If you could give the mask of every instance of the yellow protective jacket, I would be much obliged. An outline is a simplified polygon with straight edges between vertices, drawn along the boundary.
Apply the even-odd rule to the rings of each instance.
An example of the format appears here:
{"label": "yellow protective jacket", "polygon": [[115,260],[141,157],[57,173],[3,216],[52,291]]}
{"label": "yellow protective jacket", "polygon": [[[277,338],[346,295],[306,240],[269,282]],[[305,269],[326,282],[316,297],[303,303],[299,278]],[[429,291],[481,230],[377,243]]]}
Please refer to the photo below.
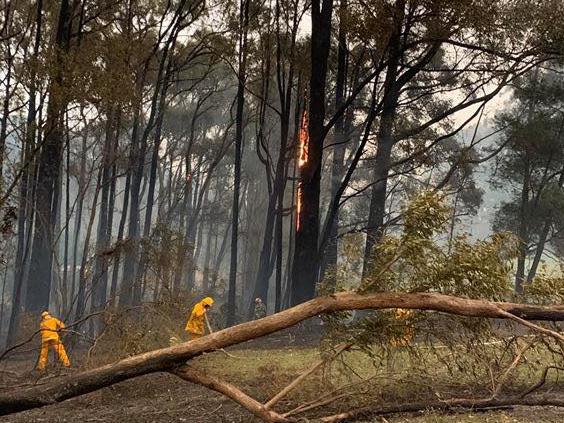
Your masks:
{"label": "yellow protective jacket", "polygon": [[58,341],[59,339],[59,335],[58,331],[65,328],[65,324],[58,319],[49,315],[41,320],[40,324],[40,328],[41,332],[42,342],[53,340]]}
{"label": "yellow protective jacket", "polygon": [[189,318],[186,325],[185,330],[190,333],[198,335],[205,335],[205,317],[207,310],[205,309],[205,305],[211,306],[215,301],[210,297],[206,297],[201,301],[196,304],[193,308]]}

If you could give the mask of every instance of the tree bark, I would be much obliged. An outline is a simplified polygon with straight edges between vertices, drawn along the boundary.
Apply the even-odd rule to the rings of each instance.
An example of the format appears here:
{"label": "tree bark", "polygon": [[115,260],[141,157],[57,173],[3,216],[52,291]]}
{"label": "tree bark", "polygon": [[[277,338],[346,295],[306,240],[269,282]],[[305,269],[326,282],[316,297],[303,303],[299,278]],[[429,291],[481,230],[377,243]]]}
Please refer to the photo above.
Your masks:
{"label": "tree bark", "polygon": [[515,406],[533,406],[538,407],[547,406],[564,407],[564,400],[561,395],[555,394],[522,398],[518,397],[511,397],[496,399],[479,399],[473,400],[469,399],[436,401],[427,401],[386,406],[372,406],[360,408],[355,410],[326,417],[320,420],[324,423],[335,423],[347,421],[356,421],[359,419],[403,413],[415,413],[429,410],[444,411],[463,411],[467,409],[475,410],[488,409],[503,408]]}
{"label": "tree bark", "polygon": [[102,155],[101,199],[99,209],[99,215],[96,242],[95,251],[96,256],[92,280],[92,294],[91,311],[96,312],[104,308],[106,303],[107,293],[108,276],[107,272],[108,266],[108,259],[106,251],[110,243],[109,234],[109,216],[112,212],[109,207],[111,182],[112,178],[111,172],[113,167],[115,138],[117,134],[116,121],[117,123],[117,110],[111,108],[108,112],[105,137]]}
{"label": "tree bark", "polygon": [[83,316],[86,309],[87,300],[91,293],[88,289],[87,271],[88,261],[88,255],[92,230],[96,216],[97,205],[101,182],[102,174],[102,169],[98,173],[92,204],[86,235],[84,242],[79,273],[77,300],[77,304],[75,314],[75,320],[80,320]]}
{"label": "tree bark", "polygon": [[530,168],[528,152],[525,152],[526,157],[524,159],[524,169],[523,182],[521,190],[521,199],[519,217],[519,227],[518,231],[519,243],[517,261],[517,266],[515,280],[515,291],[518,295],[523,293],[523,285],[525,281],[525,264],[529,239],[528,232],[529,201],[530,181]]}
{"label": "tree bark", "polygon": [[290,421],[277,413],[268,409],[261,403],[243,392],[235,386],[207,374],[189,366],[183,366],[171,372],[175,375],[186,381],[204,386],[212,390],[222,394],[242,405],[248,410],[266,422],[272,423],[279,422],[286,422]]}
{"label": "tree bark", "polygon": [[30,268],[26,299],[26,310],[34,313],[38,313],[48,308],[52,276],[52,262],[54,238],[55,212],[59,198],[55,198],[56,186],[59,180],[60,168],[63,146],[62,123],[62,115],[65,107],[63,73],[64,63],[64,55],[70,48],[70,34],[71,12],[68,0],[62,0],[59,10],[55,41],[55,61],[54,72],[49,89],[49,101],[47,111],[47,118],[44,141],[39,158],[37,185],[37,193],[35,207],[36,222],[30,264]]}
{"label": "tree bark", "polygon": [[[149,242],[151,231],[152,219],[155,195],[156,177],[159,155],[159,150],[161,143],[162,126],[164,115],[164,101],[166,97],[166,87],[168,81],[165,82],[161,96],[159,115],[157,119],[150,169],[149,180],[149,185],[146,205],[145,216],[143,231],[143,238],[145,242]],[[137,269],[136,280],[141,281],[145,275],[147,259],[147,253],[146,246],[142,246],[141,252]],[[134,299],[134,303],[139,303],[143,300],[141,296]]]}
{"label": "tree bark", "polygon": [[307,161],[300,170],[298,188],[301,192],[302,200],[301,212],[299,217],[301,224],[296,230],[292,275],[291,304],[295,305],[312,298],[315,294],[316,283],[318,279],[319,263],[318,245],[319,231],[319,221],[320,189],[324,132],[326,77],[331,35],[331,24],[333,0],[313,0],[312,5],[311,70],[309,86],[309,128],[308,157]]}
{"label": "tree bark", "polygon": [[247,36],[249,20],[249,10],[250,0],[240,0],[240,24],[239,47],[239,59],[236,122],[235,145],[234,184],[232,211],[231,255],[228,288],[227,311],[227,326],[235,324],[236,314],[236,291],[238,247],[239,205],[241,182],[241,167],[243,143],[243,117],[245,98],[244,92],[245,88],[247,53]]}
{"label": "tree bark", "polygon": [[89,183],[86,176],[86,164],[87,146],[88,134],[85,127],[82,137],[82,144],[80,164],[80,173],[78,177],[77,211],[75,217],[73,248],[73,262],[71,286],[70,292],[71,304],[70,308],[68,312],[72,313],[73,304],[75,301],[75,292],[77,281],[76,277],[77,273],[78,253],[78,247],[82,225],[82,221],[85,197]]}
{"label": "tree bark", "polygon": [[[14,343],[19,327],[19,319],[22,306],[22,295],[24,291],[24,284],[25,264],[29,250],[29,238],[32,228],[33,211],[29,205],[30,197],[28,191],[30,183],[34,181],[33,172],[28,169],[34,169],[34,165],[28,165],[28,161],[34,160],[31,154],[35,142],[36,132],[36,69],[32,66],[30,77],[30,86],[26,126],[26,136],[22,148],[22,163],[25,167],[21,178],[18,208],[18,236],[16,250],[15,267],[12,296],[12,305],[6,343],[9,347]],[[33,53],[33,59],[36,60],[39,53],[42,29],[43,1],[38,0],[36,11],[35,33]]]}
{"label": "tree bark", "polygon": [[[343,0],[340,5],[339,12],[340,18],[339,25],[338,46],[337,69],[335,93],[335,109],[338,110],[343,106],[346,86],[348,55],[345,25],[343,19],[347,9],[347,0]],[[345,130],[345,121],[344,116],[342,113],[335,122],[333,155],[331,175],[331,199],[337,195],[344,173],[344,164],[347,138],[349,134]],[[339,216],[337,211],[331,222],[329,236],[325,250],[320,252],[323,257],[321,272],[321,277],[328,280],[330,287],[336,287],[336,279],[334,274],[330,271],[336,267],[338,255],[338,239],[337,241]],[[331,273],[326,274],[327,270]]]}
{"label": "tree bark", "polygon": [[405,12],[405,0],[399,0],[396,4],[394,10],[394,25],[390,39],[388,58],[389,62],[384,83],[384,96],[377,141],[378,145],[374,167],[373,178],[374,184],[372,188],[364,258],[363,277],[370,273],[374,245],[378,243],[383,234],[388,174],[391,162],[391,154],[394,141],[393,130],[399,96],[400,87],[397,81],[401,55],[401,42],[402,30]]}

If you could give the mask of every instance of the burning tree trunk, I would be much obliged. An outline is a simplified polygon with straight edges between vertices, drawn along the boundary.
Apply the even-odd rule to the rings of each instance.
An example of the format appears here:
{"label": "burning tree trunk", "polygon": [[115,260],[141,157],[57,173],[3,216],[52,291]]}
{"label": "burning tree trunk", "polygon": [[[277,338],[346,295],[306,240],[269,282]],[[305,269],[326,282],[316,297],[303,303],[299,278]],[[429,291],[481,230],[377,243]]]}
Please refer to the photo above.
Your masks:
{"label": "burning tree trunk", "polygon": [[314,297],[319,267],[318,243],[319,231],[319,216],[320,188],[324,132],[326,76],[331,34],[331,24],[333,0],[314,0],[312,4],[311,72],[310,76],[308,141],[307,146],[307,158],[300,168],[298,189],[296,235],[292,275],[291,304],[295,305]]}

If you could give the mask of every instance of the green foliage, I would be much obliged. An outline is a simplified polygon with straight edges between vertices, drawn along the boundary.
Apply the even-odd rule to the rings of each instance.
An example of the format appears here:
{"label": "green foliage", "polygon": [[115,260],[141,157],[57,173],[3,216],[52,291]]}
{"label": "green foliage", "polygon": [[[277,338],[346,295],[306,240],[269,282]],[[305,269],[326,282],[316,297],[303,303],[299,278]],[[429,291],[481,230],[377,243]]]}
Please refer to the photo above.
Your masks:
{"label": "green foliage", "polygon": [[545,303],[549,302],[559,304],[557,303],[564,304],[564,277],[560,276],[552,276],[546,275],[543,271],[534,278],[532,282],[524,285],[523,301],[529,303]]}
{"label": "green foliage", "polygon": [[[355,287],[361,293],[385,291],[406,292],[434,292],[464,297],[499,301],[512,299],[512,264],[517,254],[518,244],[516,237],[508,232],[497,233],[485,240],[472,241],[468,235],[457,236],[447,249],[442,236],[451,211],[446,205],[446,198],[434,192],[421,192],[403,210],[401,232],[385,235],[375,249],[370,273]],[[336,313],[326,318],[328,345],[352,341],[377,369],[392,366],[392,371],[400,355],[418,368],[420,380],[435,380],[435,368],[442,367],[454,385],[463,380],[477,387],[481,386],[495,374],[501,374],[514,357],[513,352],[520,344],[519,337],[507,337],[515,332],[516,326],[510,323],[417,311],[398,317],[395,310],[380,310],[375,312],[355,314],[364,318],[351,319],[351,313]],[[533,302],[562,302],[564,298],[564,280],[559,277],[539,276],[526,289],[522,300]],[[343,251],[344,256],[351,253],[354,261],[363,258],[348,240]],[[528,363],[522,371],[534,373],[547,362]],[[336,270],[339,289],[347,288],[339,278],[350,276],[351,272]],[[397,342],[410,333],[415,335],[407,346]],[[545,353],[541,344],[553,341],[541,340],[537,348]],[[550,355],[546,360],[558,360],[558,356]],[[344,260],[347,269],[355,268]]]}
{"label": "green foliage", "polygon": [[403,228],[400,236],[386,235],[375,249],[372,261],[371,271],[361,283],[358,292],[391,291],[420,292],[436,292],[473,298],[502,299],[510,293],[510,285],[511,259],[515,257],[517,244],[513,236],[508,233],[497,233],[487,240],[472,242],[467,234],[454,238],[449,253],[439,240],[451,213],[442,196],[429,192],[423,192],[415,197],[403,212]]}

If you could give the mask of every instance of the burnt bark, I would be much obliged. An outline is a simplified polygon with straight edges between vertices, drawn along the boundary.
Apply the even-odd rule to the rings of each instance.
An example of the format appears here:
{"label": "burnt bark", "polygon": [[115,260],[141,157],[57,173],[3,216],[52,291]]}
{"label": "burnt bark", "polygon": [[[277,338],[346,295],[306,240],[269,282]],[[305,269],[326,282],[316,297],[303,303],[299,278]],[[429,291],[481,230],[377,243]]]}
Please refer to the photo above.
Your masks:
{"label": "burnt bark", "polygon": [[[34,180],[33,173],[34,165],[27,162],[33,161],[32,152],[34,148],[36,133],[36,94],[37,90],[36,69],[32,66],[30,77],[30,88],[26,124],[26,136],[23,143],[21,159],[24,166],[20,184],[18,204],[18,236],[16,250],[15,267],[12,296],[12,305],[6,343],[8,346],[14,344],[19,327],[19,319],[23,302],[25,265],[30,245],[29,239],[32,228],[33,213],[30,204],[30,198],[28,189]],[[38,0],[36,10],[35,34],[32,58],[36,59],[39,52],[42,32],[43,0]]]}
{"label": "burnt bark", "polygon": [[57,191],[56,186],[59,180],[63,149],[63,113],[65,109],[63,66],[64,68],[64,54],[70,50],[70,39],[71,9],[68,0],[62,0],[60,5],[56,29],[55,44],[55,60],[54,73],[49,86],[49,100],[47,110],[47,118],[44,139],[39,158],[37,181],[37,192],[35,204],[35,225],[30,263],[30,269],[26,297],[26,310],[33,313],[38,313],[48,308],[52,276],[52,269],[53,247],[55,240],[54,233],[58,200],[55,196]]}
{"label": "burnt bark", "polygon": [[243,117],[245,98],[244,92],[245,88],[247,57],[247,38],[249,19],[249,12],[250,0],[241,0],[240,5],[240,25],[239,44],[237,104],[236,108],[235,151],[234,176],[234,188],[232,208],[231,256],[230,259],[230,267],[228,287],[227,312],[227,326],[235,324],[237,267],[238,253],[239,205],[241,185],[241,167],[243,144]]}
{"label": "burnt bark", "polygon": [[312,298],[315,294],[319,268],[319,256],[318,252],[320,188],[323,146],[325,134],[324,129],[327,65],[331,35],[331,23],[333,4],[333,0],[314,0],[312,4],[311,71],[309,85],[309,132],[308,160],[301,169],[299,177],[299,188],[302,194],[302,211],[299,217],[301,224],[296,233],[291,286],[291,304],[295,305]]}

